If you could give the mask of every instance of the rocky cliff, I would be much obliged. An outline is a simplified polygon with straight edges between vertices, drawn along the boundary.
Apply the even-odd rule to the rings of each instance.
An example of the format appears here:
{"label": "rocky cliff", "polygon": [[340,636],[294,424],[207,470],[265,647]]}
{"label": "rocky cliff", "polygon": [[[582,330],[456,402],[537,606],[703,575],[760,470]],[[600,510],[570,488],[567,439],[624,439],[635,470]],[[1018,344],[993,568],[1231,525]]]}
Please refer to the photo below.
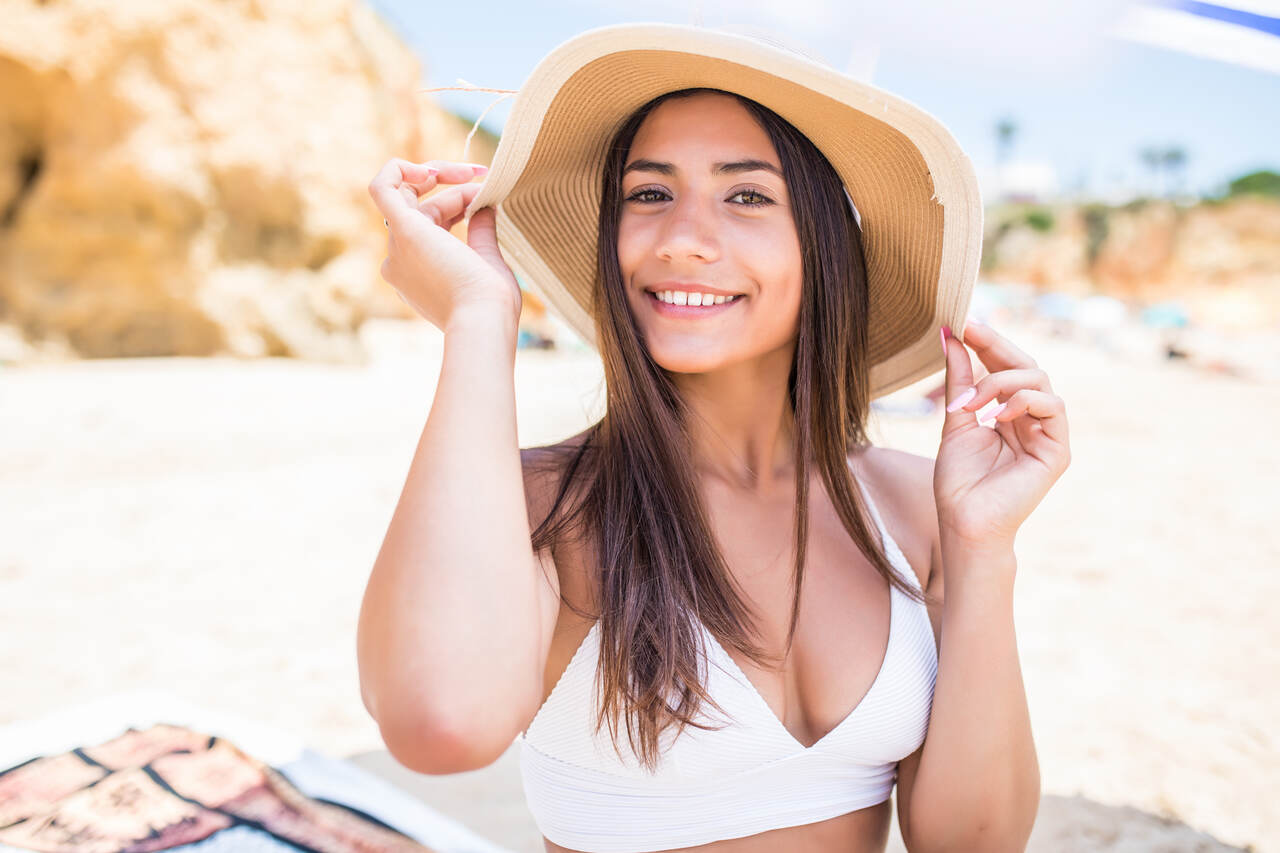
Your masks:
{"label": "rocky cliff", "polygon": [[[362,358],[355,332],[365,317],[409,312],[379,275],[386,233],[365,188],[386,159],[459,158],[469,125],[438,110],[422,91],[422,68],[413,54],[370,8],[355,0],[105,0],[6,0],[0,30],[0,318],[11,359],[168,355],[283,355],[342,361]],[[488,163],[494,141],[478,132],[467,159]]]}
{"label": "rocky cliff", "polygon": [[991,281],[1015,281],[1081,296],[1101,292],[1135,304],[1175,300],[1185,303],[1195,322],[1212,327],[1280,330],[1280,200],[1261,196],[1244,195],[1217,202],[1203,202],[1187,205],[1158,201],[1139,202],[1115,208],[1101,205],[1012,206],[987,212],[988,231],[984,245],[984,276]]}

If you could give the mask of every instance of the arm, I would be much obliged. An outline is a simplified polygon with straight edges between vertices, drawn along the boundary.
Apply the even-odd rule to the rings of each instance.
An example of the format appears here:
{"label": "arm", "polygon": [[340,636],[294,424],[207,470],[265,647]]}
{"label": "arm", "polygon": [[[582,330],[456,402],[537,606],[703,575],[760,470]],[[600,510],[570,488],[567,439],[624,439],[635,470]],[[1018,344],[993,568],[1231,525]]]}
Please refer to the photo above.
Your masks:
{"label": "arm", "polygon": [[[938,537],[933,570],[945,576],[946,595],[942,605],[939,660],[929,731],[921,748],[908,765],[899,799],[904,838],[913,851],[988,850],[1024,850],[1031,833],[1039,803],[1040,778],[1018,658],[1013,620],[1014,544],[1015,532],[1071,462],[1064,401],[1053,392],[1046,372],[1029,356],[991,328],[969,318],[961,341],[941,329],[941,343],[946,361],[947,408],[930,491],[915,483],[917,502],[936,505]],[[991,372],[975,380],[970,347]],[[980,424],[976,413],[993,400],[1002,398],[1001,405],[988,412]]]}
{"label": "arm", "polygon": [[[898,787],[899,821],[904,842],[911,853],[930,851],[1024,851],[1037,814],[1040,795],[1040,776],[1015,641],[1011,585],[951,580],[943,604],[939,664],[928,733],[923,747],[900,764]],[[984,568],[1003,562],[1011,567],[1015,560],[1013,551],[986,554],[941,543],[941,563],[932,570],[951,572],[962,563],[981,563]]]}
{"label": "arm", "polygon": [[412,769],[428,773],[449,773],[483,766],[498,758],[533,716],[542,699],[544,667],[560,601],[555,571],[544,572],[532,551],[514,405],[515,316],[471,306],[457,310],[447,323],[441,371],[432,406],[397,505],[368,582],[359,617],[357,651],[362,698],[395,758]]}

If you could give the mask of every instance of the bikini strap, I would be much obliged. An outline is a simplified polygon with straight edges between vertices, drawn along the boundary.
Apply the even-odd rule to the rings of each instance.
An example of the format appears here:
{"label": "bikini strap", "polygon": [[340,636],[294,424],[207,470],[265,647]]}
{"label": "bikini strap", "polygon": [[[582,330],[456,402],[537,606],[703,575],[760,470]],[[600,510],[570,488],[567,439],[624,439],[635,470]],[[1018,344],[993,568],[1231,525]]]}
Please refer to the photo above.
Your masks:
{"label": "bikini strap", "polygon": [[861,490],[870,513],[879,531],[883,548],[885,555],[898,571],[899,576],[903,577],[910,585],[920,589],[920,580],[885,525],[876,505],[865,485],[858,481]]}

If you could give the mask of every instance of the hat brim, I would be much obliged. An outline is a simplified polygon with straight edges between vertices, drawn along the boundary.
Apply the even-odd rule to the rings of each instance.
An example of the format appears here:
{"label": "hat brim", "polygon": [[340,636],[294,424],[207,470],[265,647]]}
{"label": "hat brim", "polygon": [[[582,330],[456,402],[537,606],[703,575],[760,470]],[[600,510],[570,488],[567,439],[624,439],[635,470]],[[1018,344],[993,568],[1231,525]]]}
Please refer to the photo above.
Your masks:
{"label": "hat brim", "polygon": [[598,209],[606,145],[633,111],[657,95],[684,88],[711,87],[738,93],[770,108],[807,135],[831,162],[860,210],[870,299],[869,342],[871,398],[888,394],[944,367],[937,329],[945,323],[961,336],[981,257],[983,208],[973,165],[944,125],[911,103],[789,50],[736,34],[672,24],[623,24],[587,31],[562,44],[541,61],[517,94],[484,186],[465,213],[495,207],[499,245],[509,265],[589,344],[596,346],[591,304],[596,266]]}

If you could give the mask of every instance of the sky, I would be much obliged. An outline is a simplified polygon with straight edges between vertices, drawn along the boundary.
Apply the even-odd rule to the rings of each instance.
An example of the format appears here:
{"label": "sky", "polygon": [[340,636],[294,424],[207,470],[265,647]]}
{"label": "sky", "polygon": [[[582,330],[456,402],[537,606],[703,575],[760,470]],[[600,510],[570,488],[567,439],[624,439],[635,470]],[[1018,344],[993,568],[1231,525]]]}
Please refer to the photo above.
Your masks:
{"label": "sky", "polygon": [[[1095,198],[1117,203],[1162,189],[1138,154],[1144,146],[1182,147],[1187,155],[1182,190],[1215,195],[1234,177],[1263,168],[1280,171],[1280,75],[1114,36],[1117,24],[1135,4],[1129,0],[900,0],[682,0],[549,0],[542,2],[491,0],[481,5],[400,0],[368,0],[423,61],[423,88],[456,85],[459,78],[477,86],[517,90],[541,58],[560,43],[589,28],[631,21],[693,23],[771,36],[903,98],[940,120],[970,156],[988,202],[1001,186],[1020,186],[1042,197]],[[476,117],[498,96],[489,93],[445,92],[430,94],[449,110]],[[1003,172],[997,174],[996,123],[1010,117],[1018,126]],[[482,125],[499,135],[512,101],[510,97],[491,108]],[[1247,0],[1266,7],[1274,0]]]}

